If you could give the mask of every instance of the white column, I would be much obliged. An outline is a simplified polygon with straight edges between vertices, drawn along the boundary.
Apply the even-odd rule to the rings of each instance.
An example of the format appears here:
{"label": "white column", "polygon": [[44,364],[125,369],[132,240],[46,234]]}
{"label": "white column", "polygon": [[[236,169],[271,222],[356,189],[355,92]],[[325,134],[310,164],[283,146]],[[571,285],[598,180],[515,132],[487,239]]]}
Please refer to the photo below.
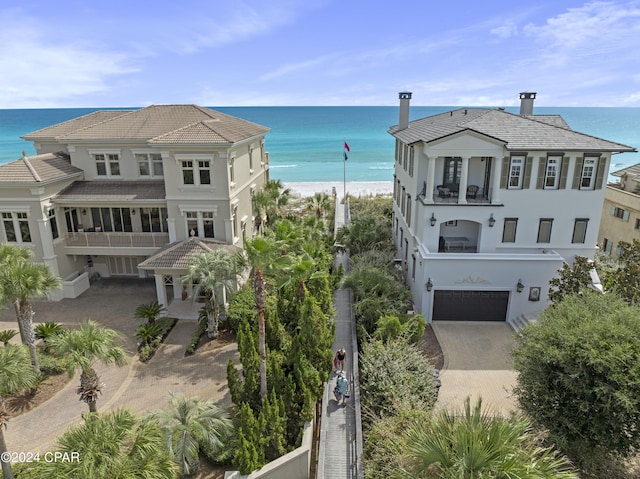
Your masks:
{"label": "white column", "polygon": [[501,157],[495,157],[492,165],[491,178],[492,191],[491,192],[490,200],[492,204],[500,204],[500,183],[502,167],[502,161],[503,161]]}
{"label": "white column", "polygon": [[169,243],[172,243],[178,240],[177,239],[175,224],[175,219],[173,218],[167,218],[167,224],[169,236]]}
{"label": "white column", "polygon": [[435,185],[435,167],[436,157],[431,158],[427,156],[427,162],[428,168],[426,185],[425,198],[425,202],[429,203],[433,203],[433,193]]}
{"label": "white column", "polygon": [[157,299],[158,303],[163,306],[168,307],[165,287],[163,277],[163,275],[155,273],[154,276],[156,289]]}
{"label": "white column", "polygon": [[468,177],[469,157],[461,157],[461,171],[460,182],[458,192],[458,204],[467,204],[466,197],[466,191],[467,189]]}

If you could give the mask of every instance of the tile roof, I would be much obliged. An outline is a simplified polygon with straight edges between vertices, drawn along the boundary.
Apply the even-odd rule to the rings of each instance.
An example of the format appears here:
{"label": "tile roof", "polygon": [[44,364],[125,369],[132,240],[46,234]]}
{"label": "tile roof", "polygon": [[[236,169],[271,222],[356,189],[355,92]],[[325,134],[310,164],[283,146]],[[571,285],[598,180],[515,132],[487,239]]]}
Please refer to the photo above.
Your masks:
{"label": "tile roof", "polygon": [[185,240],[172,243],[164,247],[138,265],[139,269],[151,270],[160,269],[187,270],[191,258],[199,254],[221,249],[234,253],[241,251],[239,247],[211,239],[204,238],[193,237]]}
{"label": "tile roof", "polygon": [[196,144],[228,144],[240,141],[268,132],[269,128],[213,110],[194,105],[152,105],[138,110],[124,111],[115,114],[111,111],[101,112],[47,128],[24,136],[28,140],[39,138],[54,138],[60,142],[119,140],[128,140],[145,141],[156,144],[181,144],[185,143]]}
{"label": "tile roof", "polygon": [[81,175],[84,171],[72,165],[69,156],[64,153],[60,152],[58,153],[50,153],[38,155],[31,157],[24,156],[17,160],[0,166],[0,183],[40,183],[76,175]]}
{"label": "tile roof", "polygon": [[117,117],[132,111],[133,110],[101,110],[70,120],[24,135],[22,138],[28,141],[34,141],[38,139],[55,139],[59,137]]}
{"label": "tile roof", "polygon": [[84,202],[91,201],[109,202],[138,201],[165,201],[166,197],[165,190],[165,186],[163,181],[77,181],[70,185],[59,193],[54,198],[54,202],[80,201]]}
{"label": "tile roof", "polygon": [[640,163],[633,165],[628,167],[611,173],[612,176],[621,177],[625,174],[630,177],[636,181],[640,180]]}
{"label": "tile roof", "polygon": [[467,108],[435,115],[410,122],[408,128],[399,130],[397,125],[390,128],[389,133],[407,144],[423,141],[429,143],[460,132],[471,131],[493,138],[504,144],[507,150],[568,150],[593,151],[634,152],[635,148],[606,140],[571,130],[561,118],[554,115],[544,115],[539,118],[535,115],[523,116],[497,109]]}

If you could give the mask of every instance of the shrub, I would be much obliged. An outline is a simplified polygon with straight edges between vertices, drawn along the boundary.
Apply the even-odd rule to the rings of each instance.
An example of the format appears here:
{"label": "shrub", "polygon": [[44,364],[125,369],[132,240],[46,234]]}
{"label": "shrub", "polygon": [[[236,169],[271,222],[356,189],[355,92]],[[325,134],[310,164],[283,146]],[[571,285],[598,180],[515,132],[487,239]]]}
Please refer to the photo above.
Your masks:
{"label": "shrub", "polygon": [[246,286],[233,293],[229,303],[227,314],[229,325],[234,332],[237,332],[243,319],[247,319],[251,325],[256,322],[255,298],[253,290],[247,284]]}
{"label": "shrub", "polygon": [[396,414],[399,409],[431,409],[437,397],[437,390],[434,383],[433,371],[434,366],[422,353],[416,346],[409,344],[402,338],[384,343],[380,341],[364,342],[360,363],[361,391],[362,405],[370,417],[379,417]]}
{"label": "shrub", "polygon": [[541,321],[531,324],[522,330],[513,352],[515,369],[519,373],[515,390],[520,407],[538,424],[548,429],[555,440],[575,459],[589,458],[600,452],[626,455],[640,447],[640,432],[636,426],[640,421],[640,324],[640,308],[629,305],[614,294],[587,293],[568,296],[543,312]]}
{"label": "shrub", "polygon": [[158,320],[154,323],[141,326],[136,332],[136,337],[141,337],[146,339],[146,342],[141,342],[139,346],[138,355],[140,361],[146,362],[152,357],[162,341],[164,340],[175,325],[177,320],[173,318],[163,317]]}
{"label": "shrub", "polygon": [[202,308],[199,314],[199,318],[197,323],[196,328],[192,336],[189,344],[185,352],[185,355],[189,355],[194,354],[199,342],[202,335],[206,332],[208,323],[208,317],[206,311]]}
{"label": "shrub", "polygon": [[160,305],[156,300],[154,302],[142,304],[136,308],[134,315],[135,318],[145,320],[149,323],[154,323],[162,314],[166,312],[166,308],[164,305]]}
{"label": "shrub", "polygon": [[6,330],[0,331],[0,342],[4,343],[4,346],[7,346],[9,342],[12,338],[18,334],[18,331],[10,329]]}

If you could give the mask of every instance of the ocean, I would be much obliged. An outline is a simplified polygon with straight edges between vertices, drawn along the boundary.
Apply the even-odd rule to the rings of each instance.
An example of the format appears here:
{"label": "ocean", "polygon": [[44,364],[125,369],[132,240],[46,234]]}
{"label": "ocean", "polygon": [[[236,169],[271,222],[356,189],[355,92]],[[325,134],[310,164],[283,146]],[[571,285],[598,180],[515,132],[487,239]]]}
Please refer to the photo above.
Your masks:
{"label": "ocean", "polygon": [[[270,177],[285,182],[316,182],[343,181],[343,145],[346,141],[351,149],[346,165],[346,178],[348,182],[392,181],[394,158],[394,139],[387,132],[390,126],[397,124],[399,112],[397,106],[381,106],[301,107],[210,107],[216,110],[272,128],[266,139],[266,150],[270,155]],[[535,114],[560,114],[574,130],[640,149],[640,108],[562,107],[534,107]],[[0,109],[0,164],[7,163],[21,157],[23,149],[29,155],[36,154],[32,144],[23,140],[19,136],[92,112],[97,108],[75,108],[71,109]],[[437,107],[411,106],[409,119],[413,120],[461,107]],[[615,171],[640,162],[640,153],[625,153],[614,157],[610,171]],[[517,114],[518,107],[505,109]]]}

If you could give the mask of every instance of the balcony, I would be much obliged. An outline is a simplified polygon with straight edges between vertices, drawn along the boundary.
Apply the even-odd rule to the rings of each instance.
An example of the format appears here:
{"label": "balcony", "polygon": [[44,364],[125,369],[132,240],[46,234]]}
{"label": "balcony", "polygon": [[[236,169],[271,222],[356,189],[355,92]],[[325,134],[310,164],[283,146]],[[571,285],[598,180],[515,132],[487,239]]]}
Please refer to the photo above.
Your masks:
{"label": "balcony", "polygon": [[72,254],[76,253],[81,254],[104,254],[105,249],[113,248],[117,248],[121,249],[124,255],[127,248],[137,249],[138,253],[150,253],[169,243],[169,233],[141,233],[119,232],[71,232],[64,235],[63,241],[68,253]]}

